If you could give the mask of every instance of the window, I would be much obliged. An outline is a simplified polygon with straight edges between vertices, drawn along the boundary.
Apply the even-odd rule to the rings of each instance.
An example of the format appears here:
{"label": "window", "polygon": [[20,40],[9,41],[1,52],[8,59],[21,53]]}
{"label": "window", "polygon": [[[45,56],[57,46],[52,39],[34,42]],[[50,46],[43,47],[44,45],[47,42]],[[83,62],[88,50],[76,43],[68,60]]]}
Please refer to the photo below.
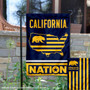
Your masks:
{"label": "window", "polygon": [[81,32],[84,32],[84,0],[62,0],[61,7],[62,5],[61,9],[62,13],[70,13],[71,15],[71,23],[76,24],[81,24],[82,28],[81,27]]}
{"label": "window", "polygon": [[[7,18],[5,17],[4,15],[5,18],[5,20],[6,18],[8,23],[9,23],[13,25],[19,25],[19,18],[17,14],[18,9],[19,10],[23,11],[24,14],[26,14],[27,9],[26,11],[27,7],[27,0],[6,0],[6,7],[8,8],[4,9],[4,13],[7,12],[5,13],[7,14],[3,14],[7,16]],[[52,0],[29,0],[29,13],[52,13]],[[24,17],[23,15],[23,25],[25,25],[26,19],[25,15]]]}
{"label": "window", "polygon": [[90,33],[90,0],[87,0],[87,16],[86,25],[86,29],[87,33]]}

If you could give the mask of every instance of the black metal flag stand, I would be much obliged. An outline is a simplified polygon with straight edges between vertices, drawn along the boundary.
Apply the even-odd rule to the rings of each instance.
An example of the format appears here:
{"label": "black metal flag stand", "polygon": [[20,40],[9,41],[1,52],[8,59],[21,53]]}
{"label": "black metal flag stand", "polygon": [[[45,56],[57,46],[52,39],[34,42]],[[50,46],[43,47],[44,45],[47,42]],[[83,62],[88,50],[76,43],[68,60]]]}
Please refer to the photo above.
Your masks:
{"label": "black metal flag stand", "polygon": [[23,74],[22,67],[23,69],[22,64],[22,19],[23,13],[21,11],[17,11],[17,15],[21,16],[20,17],[20,68],[21,72],[20,73],[20,78],[21,76],[20,80],[21,84],[20,82],[21,90],[23,90]]}

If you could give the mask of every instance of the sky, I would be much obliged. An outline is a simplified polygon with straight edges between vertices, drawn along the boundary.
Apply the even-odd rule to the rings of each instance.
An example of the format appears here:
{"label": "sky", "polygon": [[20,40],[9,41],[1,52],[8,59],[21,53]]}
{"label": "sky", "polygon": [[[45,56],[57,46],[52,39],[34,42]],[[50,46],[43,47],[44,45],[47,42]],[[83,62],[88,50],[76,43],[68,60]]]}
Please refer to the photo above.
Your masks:
{"label": "sky", "polygon": [[18,21],[15,15],[15,14],[18,10],[17,6],[16,5],[22,1],[20,0],[7,0],[7,21],[11,24],[15,25],[19,25]]}

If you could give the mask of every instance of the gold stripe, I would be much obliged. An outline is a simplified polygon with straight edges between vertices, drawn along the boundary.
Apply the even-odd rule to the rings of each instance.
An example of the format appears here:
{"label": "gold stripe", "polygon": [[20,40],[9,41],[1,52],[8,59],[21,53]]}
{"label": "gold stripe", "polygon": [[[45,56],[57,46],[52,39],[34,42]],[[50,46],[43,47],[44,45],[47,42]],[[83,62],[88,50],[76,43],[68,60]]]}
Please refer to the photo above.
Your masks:
{"label": "gold stripe", "polygon": [[63,48],[65,46],[63,45],[58,45],[60,46],[56,45],[31,45],[32,48]]}
{"label": "gold stripe", "polygon": [[74,80],[75,76],[75,72],[73,70],[73,90],[74,90],[74,84],[75,86]]}
{"label": "gold stripe", "polygon": [[47,42],[47,44],[64,44],[66,42]]}
{"label": "gold stripe", "polygon": [[85,58],[83,58],[83,90],[85,90]]}
{"label": "gold stripe", "polygon": [[82,61],[80,57],[80,74],[79,73],[80,77],[79,75],[80,79],[79,77],[80,85],[80,90],[81,90],[81,85],[82,81],[81,78],[82,80],[81,75],[82,70],[81,69],[82,69],[81,62]]}
{"label": "gold stripe", "polygon": [[48,40],[60,40],[57,38],[45,38]]}
{"label": "gold stripe", "polygon": [[48,34],[45,36],[51,36],[56,37],[58,36],[50,35],[52,34]]}
{"label": "gold stripe", "polygon": [[62,38],[59,40],[66,40],[68,38]]}
{"label": "gold stripe", "polygon": [[89,90],[89,85],[88,87],[89,83],[89,61],[87,57],[87,65],[86,63],[87,67],[87,83],[86,84],[87,90]]}
{"label": "gold stripe", "polygon": [[69,90],[71,90],[71,71],[69,71]]}
{"label": "gold stripe", "polygon": [[[59,40],[58,38],[45,38],[48,40]],[[67,40],[66,39],[66,38],[60,38],[60,40]]]}
{"label": "gold stripe", "polygon": [[26,65],[67,65],[67,63],[26,63]]}
{"label": "gold stripe", "polygon": [[44,75],[49,76],[51,75],[56,76],[67,76],[67,74],[31,74],[27,73],[28,76],[44,76],[42,75],[46,76]]}
{"label": "gold stripe", "polygon": [[78,71],[76,71],[76,90],[78,90]]}
{"label": "gold stripe", "polygon": [[61,51],[61,49],[35,49],[33,50],[40,51]]}

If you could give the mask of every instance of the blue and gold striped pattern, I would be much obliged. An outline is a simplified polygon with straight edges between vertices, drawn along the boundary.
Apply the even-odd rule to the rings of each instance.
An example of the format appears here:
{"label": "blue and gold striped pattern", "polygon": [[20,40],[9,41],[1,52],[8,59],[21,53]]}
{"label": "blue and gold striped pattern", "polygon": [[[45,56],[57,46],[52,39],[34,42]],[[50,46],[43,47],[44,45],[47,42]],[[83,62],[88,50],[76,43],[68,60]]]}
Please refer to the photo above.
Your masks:
{"label": "blue and gold striped pattern", "polygon": [[[90,90],[89,87],[89,59],[87,58],[80,58],[78,61],[78,68],[80,69],[76,70],[69,70],[68,73],[69,80],[68,81],[69,85],[67,86],[69,86],[69,90]],[[74,66],[73,65],[73,67],[74,67]],[[68,66],[68,68],[69,68],[69,67]]]}
{"label": "blue and gold striped pattern", "polygon": [[[42,52],[42,54],[45,54],[48,58],[50,54],[54,54],[58,53],[62,56],[64,56],[64,54],[62,50],[65,46],[65,41],[67,40],[68,34],[66,33],[59,39],[58,37],[50,34],[45,34],[47,35],[43,34],[31,33],[29,40],[29,44],[32,49],[38,52]],[[32,42],[33,40],[33,44]]]}

